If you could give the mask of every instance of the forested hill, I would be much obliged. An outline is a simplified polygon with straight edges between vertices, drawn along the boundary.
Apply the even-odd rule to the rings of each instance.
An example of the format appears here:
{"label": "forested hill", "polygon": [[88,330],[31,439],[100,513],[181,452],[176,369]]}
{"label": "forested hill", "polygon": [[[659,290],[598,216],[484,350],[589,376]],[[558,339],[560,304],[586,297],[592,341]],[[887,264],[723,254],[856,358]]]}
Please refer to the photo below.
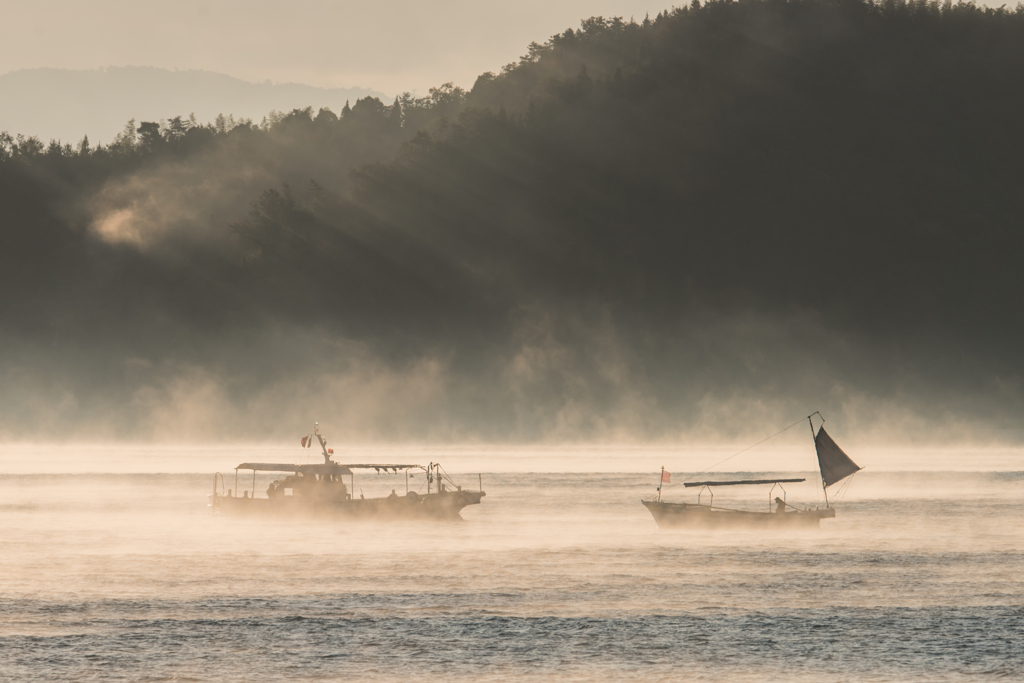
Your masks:
{"label": "forested hill", "polygon": [[18,437],[58,420],[79,434],[192,438],[222,436],[224,423],[252,438],[287,432],[317,414],[351,438],[471,440],[738,438],[819,408],[861,439],[1021,439],[1024,227],[1024,11],[929,3],[773,0],[695,4],[637,22],[595,18],[537,45],[499,74],[483,74],[468,93],[450,84],[388,104],[366,97],[339,113],[298,109],[255,124],[221,119],[207,126],[180,116],[161,123],[134,122],[107,148],[5,137],[0,142],[0,430]]}

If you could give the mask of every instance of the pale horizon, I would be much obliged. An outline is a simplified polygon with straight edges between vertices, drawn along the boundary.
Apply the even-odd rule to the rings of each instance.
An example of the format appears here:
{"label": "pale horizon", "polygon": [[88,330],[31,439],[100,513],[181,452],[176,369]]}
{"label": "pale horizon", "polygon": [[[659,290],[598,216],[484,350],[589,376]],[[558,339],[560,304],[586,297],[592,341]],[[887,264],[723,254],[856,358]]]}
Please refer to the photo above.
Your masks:
{"label": "pale horizon", "polygon": [[162,5],[141,5],[120,0],[101,0],[87,4],[56,0],[8,7],[8,24],[22,26],[25,30],[9,33],[0,49],[0,75],[31,68],[88,69],[129,66],[211,71],[254,83],[299,84],[325,88],[367,88],[395,95],[406,91],[424,96],[430,88],[449,82],[469,89],[478,75],[518,60],[532,41],[541,42],[591,16],[620,16],[640,20],[672,6],[650,1],[573,0],[552,5],[534,0],[514,4],[455,1],[426,4],[404,0],[370,4],[354,2],[327,3],[298,0],[285,8],[276,3],[207,2],[184,0],[170,15]]}

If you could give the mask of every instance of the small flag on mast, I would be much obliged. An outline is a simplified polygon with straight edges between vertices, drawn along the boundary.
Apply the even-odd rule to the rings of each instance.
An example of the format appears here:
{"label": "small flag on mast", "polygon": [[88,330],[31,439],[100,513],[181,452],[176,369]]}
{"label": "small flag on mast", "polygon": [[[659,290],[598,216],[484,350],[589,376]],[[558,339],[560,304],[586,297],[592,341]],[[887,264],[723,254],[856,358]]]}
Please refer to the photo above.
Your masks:
{"label": "small flag on mast", "polygon": [[662,474],[662,483],[671,483],[671,473],[666,470],[663,469]]}
{"label": "small flag on mast", "polygon": [[301,445],[302,447],[306,447],[307,441],[309,438],[308,436],[304,436],[301,440]]}

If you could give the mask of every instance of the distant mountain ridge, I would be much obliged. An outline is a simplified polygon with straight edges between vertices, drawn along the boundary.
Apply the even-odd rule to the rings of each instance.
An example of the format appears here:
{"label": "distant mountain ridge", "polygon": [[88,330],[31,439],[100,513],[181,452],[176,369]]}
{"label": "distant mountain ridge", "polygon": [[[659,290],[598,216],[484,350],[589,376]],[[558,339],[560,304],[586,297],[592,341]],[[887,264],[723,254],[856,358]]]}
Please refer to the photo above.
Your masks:
{"label": "distant mountain ridge", "polygon": [[272,110],[286,111],[307,106],[341,109],[346,101],[371,96],[387,99],[383,93],[365,88],[323,88],[293,83],[253,83],[219,73],[194,70],[173,71],[154,67],[127,66],[84,70],[45,68],[19,70],[0,75],[0,131],[38,137],[45,142],[53,138],[74,144],[87,134],[93,143],[111,141],[129,119],[154,121],[194,113],[200,122],[210,122],[219,114],[252,119],[257,123]]}

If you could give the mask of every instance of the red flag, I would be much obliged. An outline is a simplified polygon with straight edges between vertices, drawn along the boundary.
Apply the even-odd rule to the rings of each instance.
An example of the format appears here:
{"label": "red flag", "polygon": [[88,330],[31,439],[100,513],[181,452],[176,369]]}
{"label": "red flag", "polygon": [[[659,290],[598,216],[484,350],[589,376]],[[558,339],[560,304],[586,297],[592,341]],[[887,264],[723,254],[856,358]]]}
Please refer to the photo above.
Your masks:
{"label": "red flag", "polygon": [[671,473],[663,469],[662,474],[662,483],[671,483]]}
{"label": "red flag", "polygon": [[304,436],[301,440],[301,445],[303,448],[306,447],[306,444],[309,437],[308,436]]}

